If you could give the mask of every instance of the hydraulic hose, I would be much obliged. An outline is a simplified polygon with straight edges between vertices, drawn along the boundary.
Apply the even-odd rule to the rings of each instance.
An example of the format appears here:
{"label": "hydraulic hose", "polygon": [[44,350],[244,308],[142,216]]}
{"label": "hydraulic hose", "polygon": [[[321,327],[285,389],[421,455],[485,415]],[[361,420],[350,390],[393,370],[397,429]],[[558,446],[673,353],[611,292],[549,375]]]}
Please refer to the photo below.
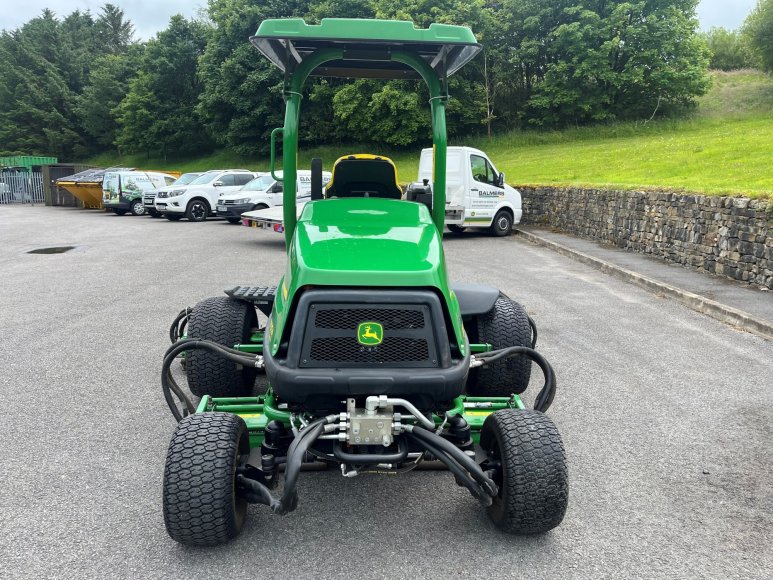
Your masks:
{"label": "hydraulic hose", "polygon": [[457,481],[469,490],[472,495],[486,507],[492,504],[492,496],[474,479],[470,475],[465,469],[443,450],[432,443],[420,439],[410,432],[406,432],[406,436],[413,440],[414,442],[423,447],[433,455],[440,461],[454,474]]}
{"label": "hydraulic hose", "polygon": [[[216,342],[194,339],[185,339],[176,342],[166,351],[162,367],[161,380],[163,394],[172,414],[178,422],[185,416],[194,410],[193,404],[180,388],[171,374],[171,365],[179,353],[198,349],[208,350],[217,354],[228,360],[244,366],[255,366],[259,357],[253,355],[249,355],[240,351],[224,347]],[[185,412],[181,413],[172,396],[173,392],[185,406]]]}
{"label": "hydraulic hose", "polygon": [[497,487],[493,480],[486,475],[474,460],[451,442],[421,427],[415,426],[411,427],[407,425],[406,430],[422,442],[431,444],[441,449],[466,469],[475,480],[482,485],[487,492],[492,495],[497,495]]}
{"label": "hydraulic hose", "polygon": [[192,309],[191,307],[187,307],[181,311],[174,320],[170,327],[169,333],[172,344],[176,343],[184,334],[185,328]]}
{"label": "hydraulic hose", "polygon": [[353,465],[370,465],[382,463],[398,463],[406,459],[408,454],[408,449],[401,440],[398,440],[398,452],[389,454],[376,454],[370,453],[358,454],[345,452],[337,442],[333,448],[333,454],[339,460],[345,463]]}
{"label": "hydraulic hose", "polygon": [[555,374],[549,362],[542,355],[532,348],[519,346],[514,346],[484,353],[476,354],[476,360],[480,360],[484,366],[491,363],[507,358],[518,355],[523,355],[529,358],[537,364],[542,370],[544,377],[544,384],[535,401],[534,409],[543,412],[547,411],[553,401],[555,395],[556,383]]}
{"label": "hydraulic hose", "polygon": [[285,468],[285,480],[283,492],[281,498],[276,498],[264,484],[246,477],[242,474],[238,474],[236,480],[241,487],[241,496],[250,503],[254,503],[268,505],[275,514],[284,515],[297,508],[297,479],[302,467],[303,459],[310,446],[322,433],[326,424],[335,420],[336,416],[327,416],[313,422],[303,429],[300,434],[293,442],[288,450]]}
{"label": "hydraulic hose", "polygon": [[529,325],[531,329],[532,333],[531,348],[534,349],[536,348],[537,338],[538,334],[536,324],[531,317],[527,315]]}

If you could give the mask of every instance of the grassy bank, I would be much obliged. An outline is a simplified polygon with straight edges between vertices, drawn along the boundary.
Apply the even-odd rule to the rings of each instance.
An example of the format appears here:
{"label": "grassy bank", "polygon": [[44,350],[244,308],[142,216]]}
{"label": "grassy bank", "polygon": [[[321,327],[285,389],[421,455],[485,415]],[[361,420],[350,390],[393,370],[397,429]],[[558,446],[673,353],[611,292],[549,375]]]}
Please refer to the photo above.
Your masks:
{"label": "grassy bank", "polygon": [[[575,128],[558,131],[516,131],[489,138],[474,138],[453,142],[474,146],[486,151],[500,170],[506,172],[508,182],[514,184],[570,185],[605,186],[630,189],[643,188],[662,188],[712,194],[743,194],[755,197],[773,197],[773,78],[755,71],[737,71],[729,73],[715,72],[712,90],[701,99],[697,110],[689,118]],[[88,160],[97,166],[120,165],[185,171],[229,167],[241,167],[264,170],[268,167],[267,159],[245,159],[223,151],[208,156],[181,162],[171,162],[139,156],[119,157],[107,154]],[[339,155],[355,152],[372,151],[372,147],[343,145],[301,150],[300,166],[308,166],[311,157],[321,157],[328,168]],[[397,164],[401,182],[415,180],[418,168],[418,151],[379,151],[378,153],[391,156]]]}

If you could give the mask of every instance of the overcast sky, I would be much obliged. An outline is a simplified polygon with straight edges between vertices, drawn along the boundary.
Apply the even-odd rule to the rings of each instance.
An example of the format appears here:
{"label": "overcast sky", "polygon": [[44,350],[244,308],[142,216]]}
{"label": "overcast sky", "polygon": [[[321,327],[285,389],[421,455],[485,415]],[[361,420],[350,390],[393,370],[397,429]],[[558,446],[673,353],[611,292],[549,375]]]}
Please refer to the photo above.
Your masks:
{"label": "overcast sky", "polygon": [[[206,0],[112,0],[113,4],[120,6],[134,25],[138,36],[142,39],[148,39],[165,26],[172,14],[181,13],[186,16],[194,16],[206,4]],[[0,10],[0,29],[13,29],[39,14],[47,6],[60,17],[64,16],[77,9],[90,11],[97,15],[100,6],[104,4],[106,0],[27,0],[13,2],[13,9],[7,9],[12,0],[0,0],[0,4],[4,4],[5,8]],[[752,8],[756,5],[757,0],[702,0],[697,11],[702,29],[708,29],[717,26],[733,29],[738,27]]]}

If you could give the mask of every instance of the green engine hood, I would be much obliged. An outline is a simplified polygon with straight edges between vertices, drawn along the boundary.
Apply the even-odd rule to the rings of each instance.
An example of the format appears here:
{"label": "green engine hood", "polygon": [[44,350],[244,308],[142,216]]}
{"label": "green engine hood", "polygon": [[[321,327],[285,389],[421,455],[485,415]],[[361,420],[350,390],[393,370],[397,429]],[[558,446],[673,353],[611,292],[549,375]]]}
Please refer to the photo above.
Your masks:
{"label": "green engine hood", "polygon": [[438,233],[426,206],[409,202],[376,198],[353,198],[324,200],[307,204],[300,218],[290,258],[299,285],[378,286],[442,286],[439,279],[442,260],[442,248]]}
{"label": "green engine hood", "polygon": [[272,352],[276,353],[294,295],[300,288],[310,286],[369,287],[436,287],[445,297],[460,345],[465,344],[463,329],[456,298],[449,290],[440,235],[426,205],[406,201],[376,198],[345,198],[315,201],[307,203],[299,219],[288,255],[287,269],[275,302],[269,329],[269,336]]}

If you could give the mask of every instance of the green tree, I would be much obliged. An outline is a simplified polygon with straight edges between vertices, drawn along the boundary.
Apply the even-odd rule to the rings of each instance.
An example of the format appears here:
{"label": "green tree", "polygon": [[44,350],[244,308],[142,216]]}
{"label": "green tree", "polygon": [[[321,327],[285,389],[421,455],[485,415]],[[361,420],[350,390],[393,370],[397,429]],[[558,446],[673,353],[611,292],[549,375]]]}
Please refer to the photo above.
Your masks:
{"label": "green tree", "polygon": [[134,27],[130,20],[125,19],[125,15],[122,9],[110,3],[106,3],[100,10],[100,14],[96,22],[96,27],[103,50],[111,54],[124,54],[134,41]]}
{"label": "green tree", "polygon": [[136,76],[142,51],[137,46],[126,55],[110,54],[99,57],[94,61],[89,77],[87,85],[77,99],[76,109],[84,134],[88,137],[92,152],[98,152],[113,147],[117,138],[118,124],[118,106],[127,95],[131,80]]}
{"label": "green tree", "polygon": [[738,31],[730,31],[721,27],[714,27],[704,35],[711,54],[710,68],[727,71],[753,67],[753,61],[748,43],[748,38]]}
{"label": "green tree", "polygon": [[196,109],[202,87],[197,72],[198,60],[204,50],[209,28],[200,22],[175,15],[171,19],[168,27],[147,43],[140,61],[139,74],[131,83],[128,93],[116,110],[120,127],[116,142],[120,150],[127,152],[154,152],[162,154],[166,158],[171,152],[176,156],[190,155],[211,149],[211,142]]}
{"label": "green tree", "polygon": [[743,35],[747,38],[751,49],[753,53],[753,57],[761,68],[769,72],[773,72],[773,0],[759,0],[758,4],[747,18],[743,27]]}

